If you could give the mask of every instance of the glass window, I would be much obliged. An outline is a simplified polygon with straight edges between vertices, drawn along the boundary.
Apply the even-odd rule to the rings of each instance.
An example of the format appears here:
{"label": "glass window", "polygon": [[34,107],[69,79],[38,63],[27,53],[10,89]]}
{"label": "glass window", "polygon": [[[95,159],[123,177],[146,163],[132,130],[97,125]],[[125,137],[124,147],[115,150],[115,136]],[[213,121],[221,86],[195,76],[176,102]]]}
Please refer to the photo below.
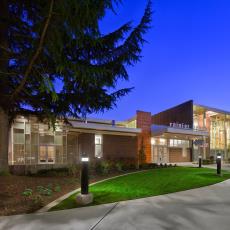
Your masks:
{"label": "glass window", "polygon": [[102,144],[102,136],[100,135],[95,135],[95,144]]}
{"label": "glass window", "polygon": [[40,163],[45,163],[46,161],[46,146],[40,146],[40,150],[39,157]]}
{"label": "glass window", "polygon": [[156,139],[155,138],[151,138],[151,145],[155,145],[156,143]]}
{"label": "glass window", "polygon": [[55,151],[54,146],[47,146],[47,159],[48,163],[54,163],[55,155]]}
{"label": "glass window", "polygon": [[189,148],[189,141],[188,140],[184,140],[170,139],[170,147],[178,147]]}
{"label": "glass window", "polygon": [[102,145],[102,135],[95,135],[95,157],[98,158],[102,158],[103,154]]}
{"label": "glass window", "polygon": [[19,129],[24,129],[25,125],[24,126],[24,122],[15,122],[14,124],[14,128]]}
{"label": "glass window", "polygon": [[162,145],[166,145],[166,139],[160,138],[159,140],[159,144]]}
{"label": "glass window", "polygon": [[39,157],[39,163],[43,163],[50,164],[54,163],[55,159],[55,147],[53,146],[40,146]]}
{"label": "glass window", "polygon": [[26,123],[25,129],[26,127],[25,132],[26,134],[30,134],[31,130],[30,125],[29,123]]}
{"label": "glass window", "polygon": [[22,129],[18,129],[14,128],[14,143],[17,144],[24,144],[25,140],[24,130]]}
{"label": "glass window", "polygon": [[25,163],[24,148],[24,144],[14,144],[14,163],[17,164],[23,164]]}
{"label": "glass window", "polygon": [[54,144],[54,136],[53,135],[45,134],[40,134],[39,140],[40,142],[40,144],[48,144],[46,145],[50,144]]}
{"label": "glass window", "polygon": [[54,136],[54,141],[55,145],[62,145],[63,144],[62,140],[63,142],[63,138],[60,134],[59,136]]}

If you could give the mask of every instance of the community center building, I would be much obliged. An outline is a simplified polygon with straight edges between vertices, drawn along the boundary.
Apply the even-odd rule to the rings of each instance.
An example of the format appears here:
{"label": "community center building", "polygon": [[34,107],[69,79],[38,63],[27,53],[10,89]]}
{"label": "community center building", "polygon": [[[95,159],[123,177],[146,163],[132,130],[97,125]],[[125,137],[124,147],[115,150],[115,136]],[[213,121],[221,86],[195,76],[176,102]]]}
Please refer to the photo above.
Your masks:
{"label": "community center building", "polygon": [[221,153],[225,161],[230,158],[230,112],[196,104],[192,100],[184,103],[154,115],[149,112],[137,111],[135,116],[131,119],[121,122],[96,119],[89,119],[83,120],[70,118],[68,124],[58,120],[55,131],[45,123],[40,123],[34,116],[28,117],[18,116],[11,128],[9,138],[9,164],[15,171],[29,169],[33,171],[43,168],[63,167],[65,165],[75,164],[79,162],[80,154],[84,153],[88,155],[91,161],[97,160],[104,160],[119,161],[137,163],[139,156],[140,149],[143,148],[146,158],[146,163],[168,163],[197,161],[199,155],[202,155],[203,159],[207,159],[211,157],[215,157],[217,153]]}

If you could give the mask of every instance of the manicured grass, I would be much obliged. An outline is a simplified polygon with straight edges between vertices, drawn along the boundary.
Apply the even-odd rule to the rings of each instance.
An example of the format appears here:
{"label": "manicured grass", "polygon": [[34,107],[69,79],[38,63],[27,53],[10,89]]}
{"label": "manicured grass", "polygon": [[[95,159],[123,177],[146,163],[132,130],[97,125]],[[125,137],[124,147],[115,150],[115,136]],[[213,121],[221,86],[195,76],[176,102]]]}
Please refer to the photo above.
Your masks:
{"label": "manicured grass", "polygon": [[[213,184],[223,181],[230,178],[230,172],[223,172],[223,176],[217,176],[216,171],[212,169],[202,168],[177,167],[175,168],[169,168],[155,169],[136,173],[109,180],[92,186],[90,188],[90,192],[92,192],[94,196],[94,201],[92,205],[96,205],[120,201],[124,200],[128,200],[152,196],[160,195],[165,194],[196,188]],[[51,209],[51,211],[56,210],[69,209],[79,207],[75,201],[76,193],[60,203],[56,206]]]}

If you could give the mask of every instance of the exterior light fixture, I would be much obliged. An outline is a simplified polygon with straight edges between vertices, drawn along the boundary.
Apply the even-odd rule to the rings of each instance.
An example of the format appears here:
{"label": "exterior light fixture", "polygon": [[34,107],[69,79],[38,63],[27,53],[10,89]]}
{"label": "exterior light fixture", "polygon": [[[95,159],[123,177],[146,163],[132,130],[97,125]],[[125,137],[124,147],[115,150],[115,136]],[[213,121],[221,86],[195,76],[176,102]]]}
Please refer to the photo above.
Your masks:
{"label": "exterior light fixture", "polygon": [[81,160],[83,162],[89,162],[89,157],[82,157]]}
{"label": "exterior light fixture", "polygon": [[220,152],[219,154],[218,152],[216,161],[217,165],[217,175],[221,175],[221,157],[222,159]]}
{"label": "exterior light fixture", "polygon": [[86,205],[92,203],[93,199],[93,195],[90,193],[89,192],[89,157],[84,153],[82,154],[81,155],[81,193],[77,195],[76,200],[78,204],[82,205]]}
{"label": "exterior light fixture", "polygon": [[199,155],[199,168],[203,167],[202,166],[202,157],[203,156]]}

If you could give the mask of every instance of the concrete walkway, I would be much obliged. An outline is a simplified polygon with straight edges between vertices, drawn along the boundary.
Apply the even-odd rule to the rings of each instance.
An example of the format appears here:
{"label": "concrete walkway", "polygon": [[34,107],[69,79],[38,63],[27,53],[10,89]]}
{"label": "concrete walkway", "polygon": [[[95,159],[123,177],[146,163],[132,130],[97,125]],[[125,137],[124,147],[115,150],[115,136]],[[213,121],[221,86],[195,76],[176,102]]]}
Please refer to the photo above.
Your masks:
{"label": "concrete walkway", "polygon": [[89,230],[95,229],[96,230],[139,230],[141,229],[146,230],[150,229],[163,230],[207,230],[218,230],[216,229],[226,230],[230,230],[230,180],[207,187],[166,195],[116,203],[104,205],[54,212],[22,215],[0,218],[0,230],[14,230],[18,229],[29,230],[41,230],[45,229],[54,230],[64,229]]}
{"label": "concrete walkway", "polygon": [[[195,164],[191,162],[187,162],[183,163],[177,163],[178,166],[193,167],[198,167],[198,164]],[[227,163],[223,164],[222,162],[222,167],[221,165],[222,170],[230,171],[230,164],[225,164]],[[211,164],[207,165],[202,165],[202,167],[207,168],[216,169],[217,167],[217,165],[215,164]]]}

